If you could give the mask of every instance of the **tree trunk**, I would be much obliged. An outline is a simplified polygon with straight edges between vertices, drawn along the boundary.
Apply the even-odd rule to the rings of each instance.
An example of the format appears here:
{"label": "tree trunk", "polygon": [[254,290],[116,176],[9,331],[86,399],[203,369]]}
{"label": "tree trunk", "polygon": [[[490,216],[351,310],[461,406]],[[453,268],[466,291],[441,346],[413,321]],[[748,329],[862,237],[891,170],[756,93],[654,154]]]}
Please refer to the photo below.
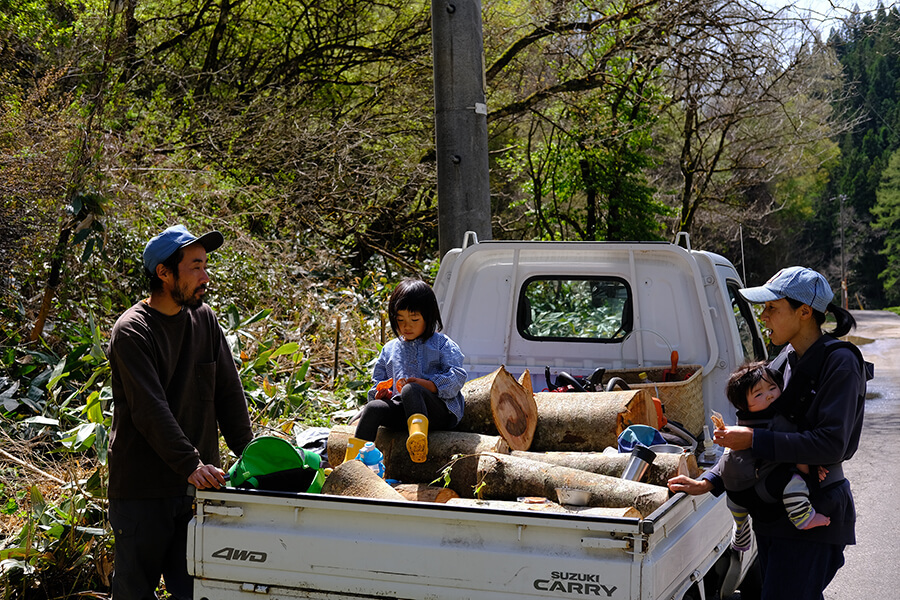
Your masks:
{"label": "tree trunk", "polygon": [[[378,431],[375,444],[383,453],[386,470],[385,478],[396,479],[404,483],[417,483],[430,484],[441,479],[444,468],[450,464],[448,487],[463,497],[473,497],[476,483],[477,456],[485,452],[506,453],[508,449],[501,437],[456,431],[435,431],[428,434],[428,459],[422,463],[412,463],[405,445],[408,436],[406,432],[388,430],[382,427]],[[348,439],[356,431],[354,426],[340,425],[332,428],[327,443],[327,451],[330,464],[335,465],[343,461]]]}
{"label": "tree trunk", "polygon": [[198,84],[199,83],[198,87],[201,94],[206,94],[210,89],[211,84],[219,67],[219,58],[218,53],[219,47],[225,36],[226,31],[231,10],[243,0],[221,0],[218,19],[209,42]]}
{"label": "tree trunk", "polygon": [[587,472],[580,470],[503,454],[487,453],[479,456],[477,472],[479,497],[483,499],[513,500],[523,496],[539,496],[547,498],[556,498],[556,488],[565,487],[589,491],[590,495],[587,506],[622,507],[635,507],[642,517],[646,517],[665,503],[669,496],[668,488]]}
{"label": "tree trunk", "polygon": [[[630,457],[630,453],[620,453],[611,455],[598,452],[530,452],[512,451],[511,456],[563,466],[612,477],[620,477]],[[682,474],[695,478],[700,474],[694,455],[687,454],[659,453],[656,457],[644,477],[642,482],[665,487],[669,478]]]}
{"label": "tree trunk", "polygon": [[482,508],[493,508],[507,510],[517,510],[535,512],[574,514],[597,517],[640,518],[640,512],[632,507],[611,508],[607,507],[596,507],[564,506],[552,501],[541,503],[531,503],[512,501],[486,500],[463,498],[455,498],[448,501],[448,505]]}
{"label": "tree trunk", "polygon": [[68,222],[61,230],[54,250],[51,255],[49,276],[45,287],[40,310],[34,326],[29,336],[29,341],[37,341],[41,336],[52,307],[52,302],[61,280],[61,270],[67,245],[72,231],[72,226]]}
{"label": "tree trunk", "polygon": [[530,447],[531,451],[556,451],[599,452],[608,447],[617,447],[617,436],[627,427],[634,424],[657,425],[656,410],[648,389],[626,391],[570,393],[541,392],[534,395],[538,413],[538,418],[533,440]]}
{"label": "tree trunk", "polygon": [[353,460],[338,466],[328,475],[321,491],[322,494],[396,500],[405,501],[404,497],[370,469],[360,461]]}
{"label": "tree trunk", "polygon": [[532,442],[538,416],[533,393],[530,392],[530,376],[523,375],[523,380],[528,382],[526,387],[515,380],[506,368],[502,366],[491,374],[468,382],[464,386],[462,391],[466,404],[463,419],[456,429],[462,431],[501,436],[511,448],[518,450],[528,450]]}
{"label": "tree trunk", "polygon": [[397,484],[392,487],[407,500],[414,501],[440,503],[446,503],[451,500],[459,497],[457,493],[450,489],[436,486],[431,486],[424,484]]}

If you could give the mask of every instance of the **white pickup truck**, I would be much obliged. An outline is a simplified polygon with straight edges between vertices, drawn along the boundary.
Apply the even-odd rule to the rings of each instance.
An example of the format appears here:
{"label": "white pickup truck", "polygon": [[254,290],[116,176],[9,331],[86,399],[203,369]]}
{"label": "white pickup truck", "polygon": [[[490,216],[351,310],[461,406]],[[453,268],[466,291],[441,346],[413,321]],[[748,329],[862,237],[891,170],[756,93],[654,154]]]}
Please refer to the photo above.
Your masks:
{"label": "white pickup truck", "polygon": [[[317,495],[228,489],[196,493],[196,513],[189,530],[188,565],[195,578],[195,598],[214,600],[268,598],[377,598],[477,600],[536,598],[606,598],[622,600],[698,600],[729,595],[735,585],[734,572],[749,573],[754,552],[730,556],[731,519],[723,497],[675,495],[647,518],[606,517]],[[702,366],[702,406],[695,407],[704,421],[713,410],[733,415],[724,396],[724,383],[733,367],[747,359],[765,357],[765,348],[750,307],[736,293],[742,284],[733,265],[722,256],[690,249],[686,235],[680,244],[492,241],[480,243],[469,233],[462,247],[445,255],[433,287],[440,302],[445,332],[462,346],[470,378],[486,374],[503,364],[515,376],[527,368],[534,376],[535,391],[542,388],[544,368],[584,377],[603,367],[611,371],[669,367],[673,349],[682,364]],[[749,582],[741,592],[743,600],[753,596]]]}

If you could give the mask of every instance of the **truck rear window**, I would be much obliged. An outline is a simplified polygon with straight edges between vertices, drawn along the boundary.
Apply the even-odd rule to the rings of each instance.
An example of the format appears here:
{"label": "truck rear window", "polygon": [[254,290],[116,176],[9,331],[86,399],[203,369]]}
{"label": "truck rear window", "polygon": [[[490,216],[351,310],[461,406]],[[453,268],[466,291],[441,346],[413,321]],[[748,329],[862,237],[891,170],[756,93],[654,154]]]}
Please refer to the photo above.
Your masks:
{"label": "truck rear window", "polygon": [[632,300],[631,291],[625,280],[617,278],[589,277],[541,277],[527,279],[520,290],[517,309],[517,325],[520,335],[526,339],[549,340],[612,341],[623,338],[632,328]]}

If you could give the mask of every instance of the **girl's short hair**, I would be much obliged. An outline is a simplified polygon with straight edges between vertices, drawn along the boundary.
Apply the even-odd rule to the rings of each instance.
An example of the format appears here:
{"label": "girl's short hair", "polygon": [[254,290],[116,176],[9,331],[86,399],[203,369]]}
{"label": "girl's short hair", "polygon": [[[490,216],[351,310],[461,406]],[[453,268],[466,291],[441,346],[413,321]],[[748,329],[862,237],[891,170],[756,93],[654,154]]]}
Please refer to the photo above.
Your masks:
{"label": "girl's short hair", "polygon": [[443,327],[437,300],[432,288],[428,284],[421,280],[413,278],[406,278],[397,285],[389,298],[388,314],[392,330],[396,336],[400,337],[397,321],[398,311],[403,310],[419,313],[425,321],[425,330],[422,336],[423,340],[430,338],[436,331],[440,331]]}
{"label": "girl's short hair", "polygon": [[763,380],[770,381],[779,387],[783,389],[783,377],[781,373],[769,367],[765,361],[756,361],[741,365],[732,373],[726,385],[726,395],[730,403],[738,410],[748,411],[749,407],[747,399],[748,392],[758,383]]}

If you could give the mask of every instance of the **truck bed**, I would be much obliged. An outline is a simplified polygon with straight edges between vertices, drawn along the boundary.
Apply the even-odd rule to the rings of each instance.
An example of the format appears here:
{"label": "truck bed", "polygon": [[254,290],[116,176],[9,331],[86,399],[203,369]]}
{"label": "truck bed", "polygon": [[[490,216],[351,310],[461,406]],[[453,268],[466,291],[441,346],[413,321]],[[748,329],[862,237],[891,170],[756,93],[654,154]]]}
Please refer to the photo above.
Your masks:
{"label": "truck bed", "polygon": [[601,517],[330,496],[231,489],[196,492],[197,513],[189,529],[189,568],[196,579],[195,598],[225,599],[258,597],[277,598],[325,598],[484,599],[586,597],[617,598],[681,598],[692,578],[689,569],[703,574],[727,546],[727,537],[719,541],[710,553],[709,532],[729,530],[730,516],[722,500],[709,495],[689,497],[679,493],[646,519]]}

